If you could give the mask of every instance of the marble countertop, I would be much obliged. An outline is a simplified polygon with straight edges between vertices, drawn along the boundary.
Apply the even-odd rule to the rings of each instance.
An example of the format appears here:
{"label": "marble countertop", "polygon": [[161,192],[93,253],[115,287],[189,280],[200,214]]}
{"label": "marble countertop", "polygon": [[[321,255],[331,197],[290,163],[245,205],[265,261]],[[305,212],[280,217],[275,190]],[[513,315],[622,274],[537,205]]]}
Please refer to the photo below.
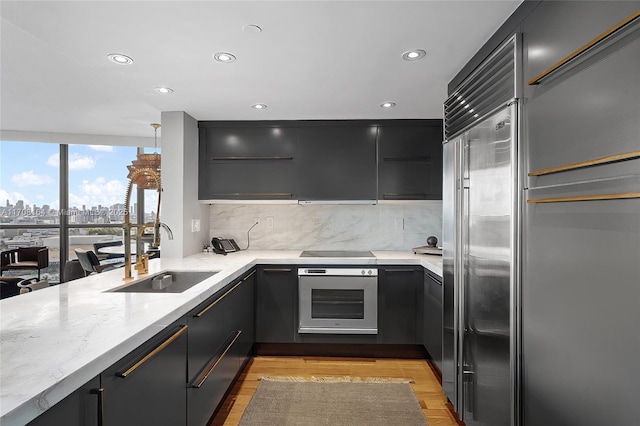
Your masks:
{"label": "marble countertop", "polygon": [[113,270],[33,292],[5,299],[0,302],[0,425],[22,425],[32,420],[195,307],[233,280],[258,264],[377,264],[381,265],[406,264],[421,265],[442,277],[442,258],[438,256],[416,255],[410,252],[372,251],[376,258],[299,258],[301,251],[253,251],[249,250],[222,256],[211,253],[201,253],[181,259],[157,259],[149,262],[149,276],[166,270],[219,271],[218,273],[182,293],[122,293],[105,291],[124,285],[122,269]]}

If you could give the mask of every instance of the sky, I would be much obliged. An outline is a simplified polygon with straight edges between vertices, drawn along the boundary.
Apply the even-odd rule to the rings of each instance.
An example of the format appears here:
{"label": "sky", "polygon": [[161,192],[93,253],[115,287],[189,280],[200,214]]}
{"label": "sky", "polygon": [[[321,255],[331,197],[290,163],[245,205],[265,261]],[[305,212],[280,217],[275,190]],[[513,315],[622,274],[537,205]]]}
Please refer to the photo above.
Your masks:
{"label": "sky", "polygon": [[[24,200],[25,205],[41,207],[48,204],[51,208],[59,209],[59,145],[50,143],[15,142],[3,141],[0,144],[0,206],[6,206],[6,199],[14,206],[18,200]],[[69,145],[69,207],[88,208],[100,205],[108,207],[114,204],[124,203],[128,181],[126,177],[128,173],[127,167],[136,156],[136,147],[89,145]],[[146,211],[155,211],[157,206],[157,198],[154,191],[145,191]]]}

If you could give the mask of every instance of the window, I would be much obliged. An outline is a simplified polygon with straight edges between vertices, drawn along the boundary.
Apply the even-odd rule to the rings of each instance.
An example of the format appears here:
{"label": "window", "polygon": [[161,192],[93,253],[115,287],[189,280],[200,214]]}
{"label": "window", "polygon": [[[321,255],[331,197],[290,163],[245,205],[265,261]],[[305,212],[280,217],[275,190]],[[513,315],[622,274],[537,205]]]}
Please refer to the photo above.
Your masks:
{"label": "window", "polygon": [[[85,224],[103,225],[108,224],[120,224],[124,223],[125,207],[124,203],[128,182],[127,176],[128,172],[127,167],[136,156],[136,147],[81,145],[70,145],[68,151],[69,177],[69,197],[68,222],[70,226]],[[131,212],[134,218],[137,204],[133,203]]]}
{"label": "window", "polygon": [[[59,274],[59,213],[60,209],[59,196],[59,146],[55,144],[34,142],[0,142],[0,251],[22,247],[49,246],[49,267],[41,272],[41,276],[57,283]],[[36,270],[16,270],[14,271],[4,271],[2,275],[9,275],[30,278],[36,276]]]}
{"label": "window", "polygon": [[[93,250],[93,242],[123,240],[122,225],[125,213],[125,197],[128,184],[128,165],[136,158],[137,148],[127,146],[61,145],[51,143],[0,141],[0,250],[37,245],[49,246],[49,268],[43,271],[50,283],[57,283],[63,278],[60,265],[69,260],[76,258],[74,249],[79,247]],[[136,222],[137,205],[144,205],[145,219],[154,220],[157,207],[157,191],[143,191],[147,196],[139,197],[134,189],[130,206],[132,222]],[[69,184],[62,197],[60,193],[61,182]],[[22,271],[19,276],[32,277],[31,271]],[[68,172],[61,159],[68,157]],[[66,234],[61,239],[61,229]]]}

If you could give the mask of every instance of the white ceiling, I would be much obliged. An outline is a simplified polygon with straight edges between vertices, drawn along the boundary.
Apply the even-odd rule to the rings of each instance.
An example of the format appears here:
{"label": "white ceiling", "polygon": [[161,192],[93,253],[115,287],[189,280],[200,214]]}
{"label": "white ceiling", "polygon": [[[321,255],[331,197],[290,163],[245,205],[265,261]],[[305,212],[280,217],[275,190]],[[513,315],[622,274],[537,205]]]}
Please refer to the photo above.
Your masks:
{"label": "white ceiling", "polygon": [[[441,118],[447,84],[522,1],[520,0],[482,1],[59,1],[1,1],[1,34],[0,129],[7,130],[134,136],[152,136],[153,130],[148,124],[160,121],[161,111],[184,111],[198,120],[350,119]],[[418,47],[428,51],[424,59],[412,62],[402,61],[401,53]],[[135,59],[131,66],[116,65],[106,59],[109,53],[123,53]],[[234,63],[216,63],[211,56],[221,50],[238,56]],[[175,92],[164,96],[153,91],[156,86],[169,86]],[[262,27],[261,33],[244,32],[242,27],[252,24]],[[398,103],[394,109],[378,107],[384,100]],[[256,102],[269,105],[264,111],[250,108]]]}

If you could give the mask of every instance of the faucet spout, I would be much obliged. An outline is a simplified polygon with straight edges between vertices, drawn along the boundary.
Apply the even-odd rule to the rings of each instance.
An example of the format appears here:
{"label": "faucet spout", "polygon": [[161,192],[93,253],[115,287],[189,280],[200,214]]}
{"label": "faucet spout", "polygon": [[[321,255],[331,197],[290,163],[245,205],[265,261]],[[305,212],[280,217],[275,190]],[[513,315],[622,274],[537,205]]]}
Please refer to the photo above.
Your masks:
{"label": "faucet spout", "polygon": [[[142,242],[141,240],[142,234],[147,226],[153,226],[154,232],[153,244],[155,249],[159,245],[158,230],[160,225],[167,229],[171,240],[173,236],[170,229],[166,224],[162,224],[159,219],[160,200],[162,191],[160,175],[158,172],[149,168],[142,168],[132,171],[129,176],[130,180],[127,189],[125,200],[125,223],[123,224],[124,234],[125,263],[124,267],[125,275],[124,280],[129,280],[132,278],[131,271],[132,256],[131,251],[131,229],[135,228],[139,231],[135,233],[136,241],[136,253],[137,257],[136,264],[136,269],[140,275],[148,273],[148,256],[142,253]],[[151,176],[157,185],[158,197],[158,206],[156,214],[155,222],[148,224],[132,224],[129,216],[131,195],[133,185],[143,175]]]}
{"label": "faucet spout", "polygon": [[173,240],[173,233],[171,229],[166,223],[160,221],[159,226],[162,227],[166,232],[169,240]]}

